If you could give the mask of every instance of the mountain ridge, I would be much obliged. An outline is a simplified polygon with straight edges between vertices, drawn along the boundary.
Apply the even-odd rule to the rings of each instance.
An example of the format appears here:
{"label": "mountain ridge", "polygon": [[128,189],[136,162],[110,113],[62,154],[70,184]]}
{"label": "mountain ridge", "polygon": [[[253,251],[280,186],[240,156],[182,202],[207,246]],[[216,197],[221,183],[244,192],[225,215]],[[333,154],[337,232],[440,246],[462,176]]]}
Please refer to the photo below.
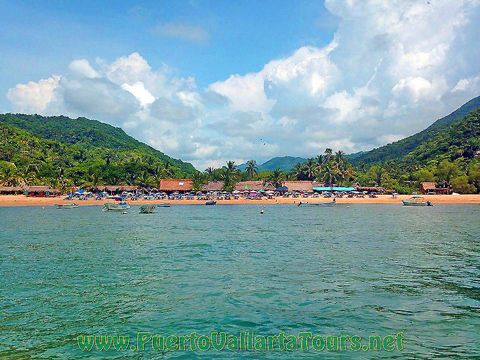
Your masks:
{"label": "mountain ridge", "polygon": [[195,171],[193,165],[171,157],[136,139],[129,135],[122,129],[100,121],[80,117],[75,119],[64,116],[48,116],[6,113],[0,115],[0,123],[4,123],[21,129],[47,140],[56,141],[63,144],[70,145],[82,145],[88,148],[94,147],[107,148],[114,150],[137,150],[171,165],[174,165],[186,173],[191,174]]}

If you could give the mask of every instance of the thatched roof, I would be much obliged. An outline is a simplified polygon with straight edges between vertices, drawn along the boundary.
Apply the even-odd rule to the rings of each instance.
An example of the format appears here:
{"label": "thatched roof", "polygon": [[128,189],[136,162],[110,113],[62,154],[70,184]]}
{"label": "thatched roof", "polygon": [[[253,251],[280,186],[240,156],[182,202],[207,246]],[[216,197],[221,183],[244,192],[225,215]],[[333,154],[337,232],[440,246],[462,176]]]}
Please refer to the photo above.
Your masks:
{"label": "thatched roof", "polygon": [[60,193],[60,191],[49,186],[28,186],[24,188],[30,193],[35,192],[41,193],[42,192],[56,193]]}
{"label": "thatched roof", "polygon": [[435,190],[436,188],[436,183],[434,182],[422,182],[421,185],[421,189],[426,191],[431,190]]}
{"label": "thatched roof", "polygon": [[286,181],[282,184],[288,188],[288,191],[307,192],[312,192],[313,190],[313,186],[321,186],[319,185],[314,185],[314,183],[310,181]]}
{"label": "thatched roof", "polygon": [[159,190],[162,191],[191,191],[192,189],[192,180],[190,179],[161,179],[160,181]]}
{"label": "thatched roof", "polygon": [[23,190],[23,188],[18,186],[0,186],[0,193],[20,192],[24,191]]}
{"label": "thatched roof", "polygon": [[222,191],[223,189],[224,182],[222,181],[209,181],[208,183],[203,186],[203,191]]}
{"label": "thatched roof", "polygon": [[262,181],[241,181],[243,182],[238,182],[235,186],[235,190],[239,191],[252,190],[256,191],[261,190],[275,190],[274,186],[268,185],[268,184],[264,186]]}

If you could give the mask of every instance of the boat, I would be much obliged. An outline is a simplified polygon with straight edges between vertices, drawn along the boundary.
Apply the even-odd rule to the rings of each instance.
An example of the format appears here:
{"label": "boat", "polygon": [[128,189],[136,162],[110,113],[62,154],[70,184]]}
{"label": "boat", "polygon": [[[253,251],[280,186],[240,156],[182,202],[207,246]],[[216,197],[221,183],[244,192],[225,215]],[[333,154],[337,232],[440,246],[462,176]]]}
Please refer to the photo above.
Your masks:
{"label": "boat", "polygon": [[103,208],[103,212],[104,211],[123,212],[130,208],[130,207],[127,202],[123,201],[115,203],[105,203]]}
{"label": "boat", "polygon": [[171,205],[169,204],[158,204],[157,207],[171,207]]}
{"label": "boat", "polygon": [[140,214],[150,214],[155,212],[156,205],[154,204],[148,204],[146,205],[142,205],[140,208]]}
{"label": "boat", "polygon": [[57,209],[69,209],[78,208],[79,206],[79,205],[75,203],[70,203],[72,204],[57,204],[55,205]]}
{"label": "boat", "polygon": [[216,205],[216,201],[212,200],[208,200],[210,201],[206,201],[205,205]]}
{"label": "boat", "polygon": [[301,202],[297,205],[300,206],[321,206],[330,207],[336,204],[336,202],[334,201],[331,201],[327,202],[316,202],[312,203],[306,202]]}
{"label": "boat", "polygon": [[433,206],[431,202],[430,201],[426,201],[422,196],[415,195],[417,196],[412,196],[412,197],[406,200],[402,200],[403,205],[406,206]]}

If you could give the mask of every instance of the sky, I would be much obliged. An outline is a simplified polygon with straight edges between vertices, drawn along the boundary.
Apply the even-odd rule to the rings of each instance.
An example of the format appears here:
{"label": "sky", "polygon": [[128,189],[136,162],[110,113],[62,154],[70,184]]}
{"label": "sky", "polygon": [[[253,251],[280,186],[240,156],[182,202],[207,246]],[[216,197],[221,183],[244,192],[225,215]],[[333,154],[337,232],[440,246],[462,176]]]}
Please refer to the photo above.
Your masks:
{"label": "sky", "polygon": [[221,166],[229,159],[241,163],[254,158],[260,163],[272,157],[285,155],[311,157],[323,152],[326,147],[350,153],[374,148],[416,133],[480,93],[480,0],[381,1],[377,0],[275,1],[269,0],[111,1],[12,1],[0,0],[0,112],[17,112],[92,118],[123,128],[128,134],[172,156],[192,163],[199,169]]}

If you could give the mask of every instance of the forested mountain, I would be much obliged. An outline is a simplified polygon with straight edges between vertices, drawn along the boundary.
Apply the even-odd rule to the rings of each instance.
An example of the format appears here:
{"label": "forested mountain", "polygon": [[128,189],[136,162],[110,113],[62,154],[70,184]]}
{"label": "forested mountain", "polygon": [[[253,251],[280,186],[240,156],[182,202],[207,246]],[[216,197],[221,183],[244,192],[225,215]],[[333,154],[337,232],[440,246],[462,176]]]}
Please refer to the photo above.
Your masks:
{"label": "forested mountain", "polygon": [[91,186],[101,184],[155,186],[161,177],[189,177],[196,171],[192,165],[172,158],[132,138],[119,129],[96,121],[85,119],[74,120],[64,117],[43,117],[37,116],[5,114],[0,116],[0,172],[2,176],[0,182],[7,185],[28,184],[49,184],[56,187],[65,188],[72,186]]}
{"label": "forested mountain", "polygon": [[[272,171],[277,169],[282,170],[287,172],[292,170],[296,164],[305,162],[306,160],[305,158],[288,156],[284,156],[282,157],[275,157],[269,160],[258,166],[258,171],[261,172],[268,171]],[[243,171],[247,168],[247,164],[242,164],[238,166],[239,170]]]}
{"label": "forested mountain", "polygon": [[121,129],[102,122],[81,117],[76,119],[63,116],[50,116],[46,117],[38,115],[12,114],[0,114],[0,123],[5,123],[27,131],[44,139],[56,141],[63,144],[78,145],[87,148],[97,147],[115,150],[136,150],[144,154],[155,158],[178,168],[185,173],[191,174],[195,171],[193,166],[180,160],[174,159],[155,149],[139,141],[128,135]]}
{"label": "forested mountain", "polygon": [[471,100],[447,116],[438,120],[426,129],[418,133],[393,143],[368,151],[360,153],[348,155],[348,159],[355,164],[362,163],[371,164],[384,162],[390,160],[396,160],[400,159],[412,151],[421,144],[429,141],[435,137],[439,133],[455,121],[464,117],[471,111],[480,108],[480,96]]}

